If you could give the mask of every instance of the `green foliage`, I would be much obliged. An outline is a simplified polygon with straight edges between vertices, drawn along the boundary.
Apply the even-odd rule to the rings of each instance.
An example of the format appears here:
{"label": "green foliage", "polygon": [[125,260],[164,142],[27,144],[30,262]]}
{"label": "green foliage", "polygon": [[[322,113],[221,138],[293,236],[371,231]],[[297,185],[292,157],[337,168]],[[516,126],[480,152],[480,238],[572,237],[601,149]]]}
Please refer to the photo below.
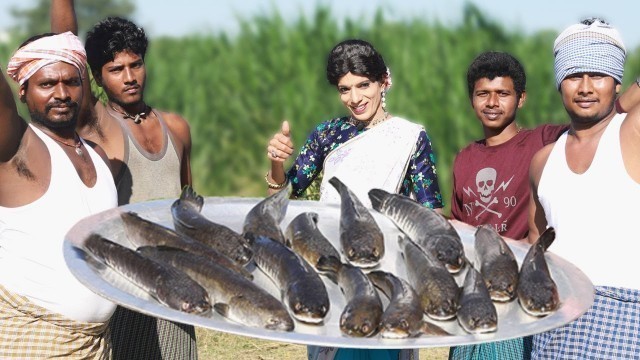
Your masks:
{"label": "green foliage", "polygon": [[[361,38],[372,42],[384,56],[393,74],[393,87],[386,99],[391,113],[425,125],[436,153],[440,187],[447,205],[451,195],[451,166],[456,153],[469,142],[482,138],[481,126],[471,110],[466,87],[466,73],[469,63],[481,52],[490,50],[509,51],[522,62],[527,72],[527,102],[518,114],[518,123],[526,128],[549,122],[561,123],[569,121],[554,85],[552,44],[556,34],[547,31],[526,36],[518,30],[508,30],[470,4],[463,11],[463,20],[459,25],[445,26],[437,21],[416,19],[400,22],[387,20],[379,10],[370,23],[358,20],[347,20],[340,24],[326,7],[318,6],[312,16],[287,23],[276,11],[241,21],[238,35],[216,34],[192,35],[180,38],[152,38],[147,58],[148,81],[145,99],[153,106],[183,115],[190,123],[193,140],[192,167],[195,189],[206,196],[266,196],[263,176],[269,165],[266,150],[268,139],[279,130],[282,119],[289,119],[295,146],[299,148],[315,125],[324,120],[346,114],[335,89],[325,79],[326,56],[336,43],[347,38]],[[640,72],[640,59],[636,50],[628,55],[625,89]],[[317,183],[308,196],[317,196]]]}
{"label": "green foliage", "polygon": [[[129,17],[135,10],[135,6],[132,0],[75,0],[75,6],[79,29],[84,32],[101,20],[109,16],[116,16]],[[50,32],[50,19],[49,15],[51,0],[34,0],[32,6],[27,8],[11,8],[10,11],[13,17],[17,19],[16,23],[18,24],[12,31],[19,36],[26,38],[25,34],[31,35]]]}

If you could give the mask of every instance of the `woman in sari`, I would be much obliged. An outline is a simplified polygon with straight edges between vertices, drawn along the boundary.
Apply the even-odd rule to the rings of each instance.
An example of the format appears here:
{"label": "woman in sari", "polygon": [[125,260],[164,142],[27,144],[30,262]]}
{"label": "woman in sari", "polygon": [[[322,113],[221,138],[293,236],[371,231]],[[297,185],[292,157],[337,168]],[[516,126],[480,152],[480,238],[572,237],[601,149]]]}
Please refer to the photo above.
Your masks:
{"label": "woman in sari", "polygon": [[[319,123],[310,134],[290,169],[285,173],[284,163],[294,153],[288,121],[283,122],[280,132],[274,135],[267,146],[267,153],[271,163],[271,170],[264,176],[271,194],[282,189],[290,182],[292,186],[292,197],[300,197],[317,177],[321,174],[320,202],[338,203],[340,198],[337,192],[327,181],[333,177],[337,177],[352,190],[364,205],[371,207],[368,195],[369,189],[378,188],[408,196],[425,206],[441,211],[443,204],[436,173],[435,160],[430,140],[423,126],[388,113],[385,95],[392,84],[390,72],[382,57],[369,42],[358,40],[346,40],[336,45],[329,53],[326,72],[329,83],[337,89],[340,100],[348,111],[347,115]],[[309,359],[320,360],[368,359],[383,360],[417,358],[417,350],[369,349],[347,349],[309,346],[308,351]]]}

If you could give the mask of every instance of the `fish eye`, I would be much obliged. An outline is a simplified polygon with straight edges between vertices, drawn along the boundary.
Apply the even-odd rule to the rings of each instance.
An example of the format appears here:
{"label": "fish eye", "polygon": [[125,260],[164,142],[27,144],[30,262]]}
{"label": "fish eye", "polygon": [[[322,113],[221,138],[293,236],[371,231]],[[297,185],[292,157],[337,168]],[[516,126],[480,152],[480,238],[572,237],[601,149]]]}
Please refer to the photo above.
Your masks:
{"label": "fish eye", "polygon": [[401,327],[405,329],[407,329],[409,326],[408,321],[407,323],[406,319],[402,319],[400,323]]}
{"label": "fish eye", "polygon": [[348,255],[349,257],[353,257],[355,255],[355,251],[354,248],[349,248],[348,251]]}
{"label": "fish eye", "polygon": [[379,251],[377,247],[374,247],[372,252],[375,257],[378,257],[380,255]]}
{"label": "fish eye", "polygon": [[294,308],[296,311],[300,311],[302,308],[302,304],[299,302],[298,302],[294,304]]}

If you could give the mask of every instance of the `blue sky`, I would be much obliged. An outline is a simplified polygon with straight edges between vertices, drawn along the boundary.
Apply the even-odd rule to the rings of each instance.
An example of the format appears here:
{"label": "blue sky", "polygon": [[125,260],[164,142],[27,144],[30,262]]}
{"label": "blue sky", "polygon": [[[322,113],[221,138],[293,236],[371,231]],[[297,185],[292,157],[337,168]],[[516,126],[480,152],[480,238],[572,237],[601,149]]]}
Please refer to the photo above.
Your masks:
{"label": "blue sky", "polygon": [[[179,1],[157,0],[134,0],[138,8],[132,18],[146,29],[151,36],[162,35],[225,31],[232,34],[237,30],[237,17],[249,18],[255,15],[269,13],[275,8],[287,19],[294,19],[302,15],[311,14],[317,3],[326,4],[332,9],[332,13],[339,18],[370,19],[376,8],[382,7],[390,19],[407,19],[418,18],[437,19],[446,24],[454,24],[460,22],[461,10],[466,0],[312,0],[187,0]],[[559,31],[571,24],[589,16],[601,16],[619,29],[627,46],[631,48],[640,46],[640,31],[638,27],[640,16],[640,3],[636,0],[527,0],[523,1],[513,0],[508,1],[490,0],[467,0],[477,4],[490,17],[500,22],[507,27],[517,28],[526,32],[548,29]],[[21,8],[35,4],[37,0],[2,0],[4,11],[0,12],[0,30],[13,22],[7,10],[13,6]]]}

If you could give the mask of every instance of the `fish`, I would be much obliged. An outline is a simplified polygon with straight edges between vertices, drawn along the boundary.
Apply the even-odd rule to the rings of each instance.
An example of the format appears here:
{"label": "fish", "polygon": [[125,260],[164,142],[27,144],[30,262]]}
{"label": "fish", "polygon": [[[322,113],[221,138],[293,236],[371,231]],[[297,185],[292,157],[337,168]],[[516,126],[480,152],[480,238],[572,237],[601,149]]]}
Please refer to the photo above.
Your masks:
{"label": "fish", "polygon": [[534,244],[529,249],[522,262],[517,290],[517,295],[520,305],[527,314],[538,317],[545,316],[557,310],[560,304],[557,286],[552,277],[547,264],[545,256],[545,252],[555,239],[555,228],[549,227],[542,233]]}
{"label": "fish", "polygon": [[286,245],[292,249],[301,256],[318,271],[317,263],[321,256],[332,256],[340,259],[340,253],[320,231],[317,225],[318,221],[318,214],[313,212],[305,212],[296,216],[288,225],[285,232]]}
{"label": "fish", "polygon": [[419,296],[407,281],[389,272],[378,270],[366,274],[375,286],[383,292],[390,300],[389,304],[383,312],[379,327],[379,333],[384,338],[390,338],[397,339],[415,337],[422,335],[432,335],[443,336],[451,334],[434,324],[423,321],[424,314]]}
{"label": "fish", "polygon": [[324,283],[320,276],[309,263],[283,244],[276,240],[263,236],[250,233],[245,235],[250,241],[254,255],[254,261],[259,269],[267,275],[281,291],[281,299],[288,308],[294,318],[302,322],[313,324],[318,324],[322,323],[330,308],[330,300]]}
{"label": "fish", "polygon": [[339,324],[341,331],[348,336],[359,337],[368,337],[373,335],[377,332],[383,312],[383,307],[382,302],[374,286],[362,269],[347,263],[342,263],[337,257],[320,257],[318,267],[330,274],[330,278],[338,284],[345,297],[347,303],[341,313]]}
{"label": "fish", "polygon": [[89,235],[84,244],[85,249],[94,257],[137,286],[144,290],[160,303],[169,307],[186,313],[203,315],[209,313],[211,309],[211,305],[208,294],[204,288],[184,273],[172,267],[164,265],[150,258],[144,256],[131,249],[107,239],[100,235],[94,233]]}
{"label": "fish", "polygon": [[519,267],[514,254],[503,238],[497,232],[494,228],[488,225],[483,225],[476,230],[474,246],[476,257],[479,263],[479,270],[482,276],[493,301],[502,302],[507,302],[513,300],[516,296],[516,292],[519,274]]}
{"label": "fish", "polygon": [[459,301],[460,305],[457,314],[457,320],[461,327],[467,332],[472,334],[487,333],[497,331],[498,318],[496,308],[492,300],[481,274],[470,264],[467,267],[467,271]]}
{"label": "fish", "polygon": [[200,284],[209,294],[214,310],[227,319],[247,326],[282,331],[292,331],[294,327],[294,322],[284,304],[261,287],[237,273],[217,264],[207,257],[188,253],[182,250],[168,247],[142,246],[135,250],[143,255],[172,266],[182,271]]}
{"label": "fish", "polygon": [[402,232],[410,238],[416,244],[424,250],[431,253],[439,260],[444,263],[449,272],[458,273],[465,264],[464,248],[460,236],[452,225],[441,215],[434,210],[422,205],[408,197],[397,194],[393,194],[381,189],[372,189],[368,193],[373,209],[387,216],[396,226]]}
{"label": "fish", "polygon": [[137,213],[129,211],[121,213],[121,218],[124,223],[125,230],[128,239],[135,247],[148,246],[165,246],[177,248],[196,254],[204,255],[210,258],[217,263],[241,274],[248,279],[252,279],[253,275],[241,265],[209,246],[161,225],[152,221],[140,217]]}
{"label": "fish", "polygon": [[369,211],[349,188],[336,177],[332,177],[328,182],[334,186],[340,195],[341,201],[341,207],[339,228],[341,248],[348,262],[355,266],[366,268],[371,268],[377,266],[385,253],[384,236],[380,228]]}
{"label": "fish", "polygon": [[444,264],[437,259],[429,252],[425,252],[406,236],[400,235],[398,241],[406,265],[407,277],[408,282],[412,285],[420,298],[423,311],[429,317],[435,320],[448,320],[455,317],[459,306],[459,296],[460,290],[452,274],[446,269]]}
{"label": "fish", "polygon": [[243,225],[243,231],[242,235],[246,238],[247,233],[254,237],[258,235],[270,238],[284,244],[286,239],[279,225],[285,217],[289,202],[289,195],[291,186],[290,184],[278,192],[271,195],[260,201],[252,207],[245,217]]}
{"label": "fish", "polygon": [[183,189],[180,197],[172,204],[171,209],[174,226],[176,232],[183,234],[212,247],[224,255],[242,265],[248,264],[252,256],[251,250],[245,238],[225,225],[215,223],[204,216],[201,212],[204,203],[204,199],[194,191],[192,187],[187,185]]}

